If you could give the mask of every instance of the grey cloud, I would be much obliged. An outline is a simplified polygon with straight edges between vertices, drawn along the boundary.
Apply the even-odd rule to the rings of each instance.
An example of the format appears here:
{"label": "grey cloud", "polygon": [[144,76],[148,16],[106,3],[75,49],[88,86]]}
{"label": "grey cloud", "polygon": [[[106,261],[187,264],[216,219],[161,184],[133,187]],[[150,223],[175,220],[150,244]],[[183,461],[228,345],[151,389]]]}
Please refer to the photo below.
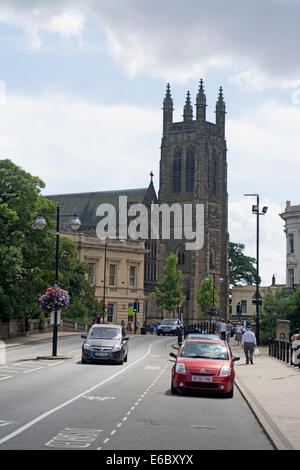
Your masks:
{"label": "grey cloud", "polygon": [[299,18],[300,14],[300,3],[296,0],[253,0],[249,2],[238,0],[211,0],[207,2],[199,0],[118,0],[46,0],[42,2],[38,0],[2,0],[0,7],[0,15],[3,7],[13,8],[16,16],[32,14],[36,11],[47,16],[57,14],[68,8],[77,8],[85,14],[95,18],[108,35],[111,54],[131,75],[146,73],[166,78],[167,73],[189,78],[201,71],[205,72],[211,67],[224,67],[230,65],[241,70],[253,69],[257,73],[265,76],[270,80],[279,81],[298,80],[300,68],[298,45],[300,40]]}

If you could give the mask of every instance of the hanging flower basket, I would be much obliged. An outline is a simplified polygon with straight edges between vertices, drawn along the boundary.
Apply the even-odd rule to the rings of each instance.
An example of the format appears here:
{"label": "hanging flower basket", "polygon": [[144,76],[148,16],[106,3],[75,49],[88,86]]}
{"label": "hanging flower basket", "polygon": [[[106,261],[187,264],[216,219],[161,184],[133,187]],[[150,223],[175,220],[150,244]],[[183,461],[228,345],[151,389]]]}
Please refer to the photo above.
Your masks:
{"label": "hanging flower basket", "polygon": [[213,316],[219,316],[220,313],[218,309],[213,305],[211,306],[209,306],[206,310],[206,314]]}
{"label": "hanging flower basket", "polygon": [[55,310],[66,310],[70,305],[70,297],[67,291],[64,290],[57,286],[55,286],[47,289],[46,293],[40,297],[39,301],[43,314],[47,314]]}

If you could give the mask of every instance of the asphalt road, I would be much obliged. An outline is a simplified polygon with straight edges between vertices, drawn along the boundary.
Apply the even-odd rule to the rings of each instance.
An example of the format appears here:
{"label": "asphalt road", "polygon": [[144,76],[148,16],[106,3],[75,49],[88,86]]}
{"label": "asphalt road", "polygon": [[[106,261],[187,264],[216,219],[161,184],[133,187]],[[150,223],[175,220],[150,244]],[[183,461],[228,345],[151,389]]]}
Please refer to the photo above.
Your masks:
{"label": "asphalt road", "polygon": [[6,364],[0,366],[0,450],[62,450],[69,449],[92,450],[242,450],[274,450],[236,387],[233,399],[205,394],[171,395],[170,387],[172,363],[169,354],[174,337],[138,336],[130,337],[128,362],[121,365],[95,364],[81,364],[81,347],[83,340],[79,337],[68,337],[59,339],[58,356],[69,355],[70,359],[36,360],[39,356],[51,355],[51,342],[47,342],[8,349]]}

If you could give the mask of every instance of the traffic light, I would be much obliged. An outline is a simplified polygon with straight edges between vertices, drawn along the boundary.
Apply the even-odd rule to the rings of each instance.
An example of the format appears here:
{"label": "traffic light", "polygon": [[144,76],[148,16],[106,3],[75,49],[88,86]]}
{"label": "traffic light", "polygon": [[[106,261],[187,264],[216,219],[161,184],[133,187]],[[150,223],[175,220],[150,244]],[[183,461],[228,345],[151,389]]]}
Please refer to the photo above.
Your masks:
{"label": "traffic light", "polygon": [[133,307],[133,312],[135,313],[139,312],[139,302],[136,298],[136,300],[134,300]]}

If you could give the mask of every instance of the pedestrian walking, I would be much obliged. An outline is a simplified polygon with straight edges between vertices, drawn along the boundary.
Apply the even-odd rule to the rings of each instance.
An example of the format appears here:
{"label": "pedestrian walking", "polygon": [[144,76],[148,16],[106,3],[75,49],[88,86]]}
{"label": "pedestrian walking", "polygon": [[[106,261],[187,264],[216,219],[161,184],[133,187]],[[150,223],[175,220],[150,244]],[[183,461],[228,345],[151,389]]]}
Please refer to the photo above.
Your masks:
{"label": "pedestrian walking", "polygon": [[25,318],[25,336],[29,336],[28,335],[30,331],[30,321],[31,317],[28,315],[26,315]]}
{"label": "pedestrian walking", "polygon": [[218,333],[221,339],[224,341],[226,340],[226,325],[223,318],[222,318],[220,322],[218,322],[217,329],[218,329]]}
{"label": "pedestrian walking", "polygon": [[231,335],[233,326],[230,321],[229,319],[226,326],[226,333],[227,343],[230,344]]}
{"label": "pedestrian walking", "polygon": [[299,341],[300,339],[300,330],[298,329],[297,328],[294,334],[291,338],[291,340],[292,342],[297,341]]}
{"label": "pedestrian walking", "polygon": [[243,332],[243,328],[241,322],[239,321],[235,327],[235,339],[237,344],[235,345],[240,345],[242,341]]}
{"label": "pedestrian walking", "polygon": [[256,338],[255,334],[251,331],[250,326],[247,326],[246,332],[244,334],[242,338],[242,342],[241,345],[243,346],[246,360],[246,364],[249,364],[249,360],[250,358],[250,363],[253,364],[253,360],[254,350],[257,345]]}
{"label": "pedestrian walking", "polygon": [[127,325],[127,329],[130,334],[131,334],[132,330],[132,322],[133,321],[129,320]]}

